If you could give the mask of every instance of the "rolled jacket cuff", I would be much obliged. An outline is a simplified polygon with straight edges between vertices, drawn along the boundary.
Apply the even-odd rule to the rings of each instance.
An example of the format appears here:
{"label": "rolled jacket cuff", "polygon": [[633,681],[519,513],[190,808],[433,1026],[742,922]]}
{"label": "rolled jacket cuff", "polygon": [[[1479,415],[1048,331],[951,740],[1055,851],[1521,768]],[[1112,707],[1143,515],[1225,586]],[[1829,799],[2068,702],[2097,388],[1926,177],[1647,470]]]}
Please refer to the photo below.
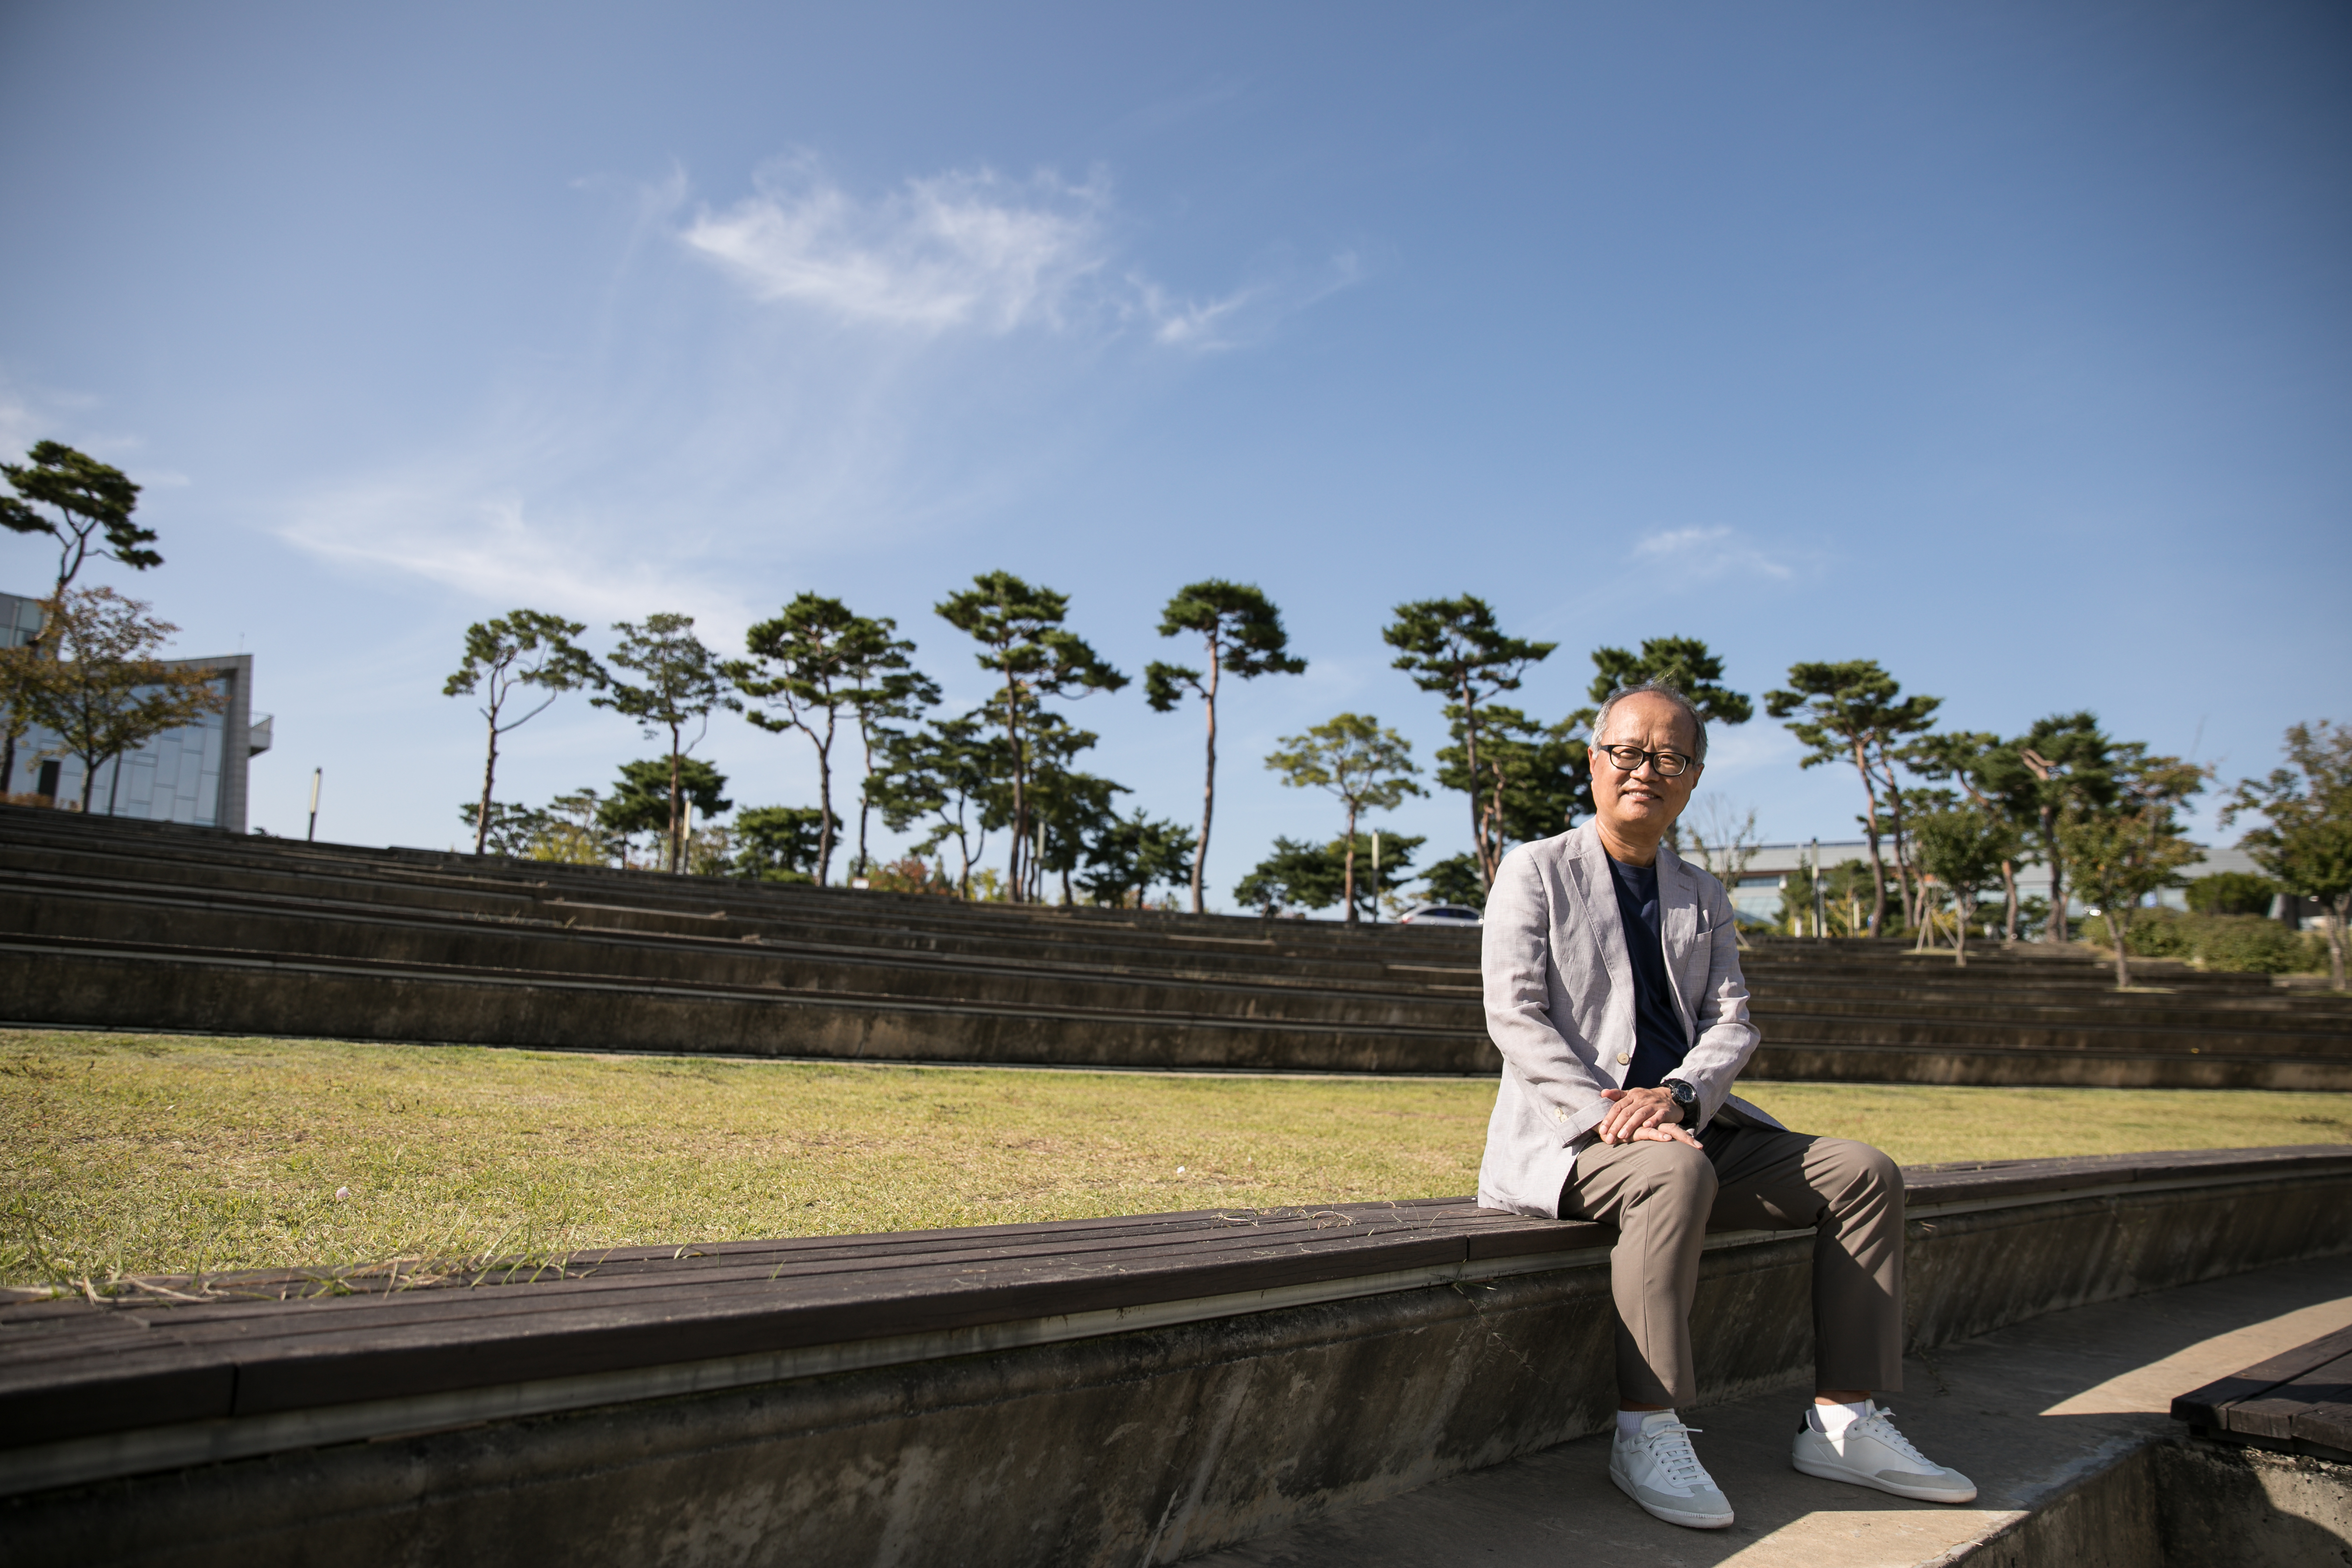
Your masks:
{"label": "rolled jacket cuff", "polygon": [[1600,1099],[1591,1107],[1580,1110],[1568,1111],[1559,1121],[1559,1140],[1565,1144],[1572,1144],[1593,1131],[1612,1108],[1612,1102]]}

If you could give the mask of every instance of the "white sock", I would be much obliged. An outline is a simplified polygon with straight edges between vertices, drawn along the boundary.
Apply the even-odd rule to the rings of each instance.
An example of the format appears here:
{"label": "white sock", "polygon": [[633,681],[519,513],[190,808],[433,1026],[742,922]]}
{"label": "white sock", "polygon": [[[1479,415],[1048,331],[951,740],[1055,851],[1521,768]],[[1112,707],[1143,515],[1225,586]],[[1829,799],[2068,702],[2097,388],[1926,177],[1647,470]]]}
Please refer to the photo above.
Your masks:
{"label": "white sock", "polygon": [[1661,1411],[1626,1410],[1622,1409],[1617,1412],[1617,1426],[1620,1436],[1630,1438],[1639,1436],[1646,1420],[1653,1415],[1663,1415],[1671,1420],[1675,1418],[1675,1412],[1671,1409]]}
{"label": "white sock", "polygon": [[1867,1400],[1854,1404],[1824,1404],[1817,1402],[1811,1407],[1811,1420],[1816,1431],[1833,1438],[1841,1435],[1849,1426],[1867,1416],[1871,1410],[1871,1402]]}

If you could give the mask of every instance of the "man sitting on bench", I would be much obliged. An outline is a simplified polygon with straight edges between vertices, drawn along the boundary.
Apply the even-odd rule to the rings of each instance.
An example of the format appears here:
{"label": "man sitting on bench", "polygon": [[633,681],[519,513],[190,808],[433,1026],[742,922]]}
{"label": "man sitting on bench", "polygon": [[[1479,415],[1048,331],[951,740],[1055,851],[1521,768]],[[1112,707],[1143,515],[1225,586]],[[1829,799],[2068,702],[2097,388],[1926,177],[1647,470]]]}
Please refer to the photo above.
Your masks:
{"label": "man sitting on bench", "polygon": [[1612,1254],[1619,1413],[1610,1469],[1613,1482],[1655,1518],[1698,1529],[1730,1526],[1734,1510],[1698,1460],[1676,1411],[1697,1395],[1689,1327],[1705,1228],[1812,1228],[1817,1394],[1794,1439],[1798,1470],[1927,1501],[1969,1502],[1975,1484],[1919,1454],[1871,1394],[1901,1387],[1904,1194],[1899,1171],[1883,1152],[1855,1142],[1795,1133],[1728,1092],[1755,1047],[1730,898],[1713,877],[1683,862],[1664,839],[1704,770],[1705,722],[1680,692],[1654,684],[1614,693],[1595,716],[1591,773],[1597,818],[1575,830],[1517,848],[1502,862],[1486,909],[1483,989],[1490,1035],[1505,1061],[1480,1177],[1480,1204],[1525,1215],[1601,1221],[1621,1232]]}

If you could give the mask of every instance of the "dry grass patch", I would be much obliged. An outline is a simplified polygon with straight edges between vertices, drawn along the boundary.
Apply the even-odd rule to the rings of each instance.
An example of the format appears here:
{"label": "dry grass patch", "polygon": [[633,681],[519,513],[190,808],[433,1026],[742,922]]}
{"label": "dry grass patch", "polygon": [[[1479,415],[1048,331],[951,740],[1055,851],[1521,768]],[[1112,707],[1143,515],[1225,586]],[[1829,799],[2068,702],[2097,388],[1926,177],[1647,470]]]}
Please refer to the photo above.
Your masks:
{"label": "dry grass patch", "polygon": [[[240,1268],[336,1268],[400,1257],[560,1253],[585,1247],[944,1226],[1202,1208],[1440,1195],[1472,1192],[1494,1089],[1484,1081],[1274,1079],[811,1065],[282,1040],[0,1031],[1,1280],[16,1283]],[[1757,1084],[1751,1095],[1793,1126],[1871,1139],[1905,1162],[2352,1140],[2352,1095]]]}

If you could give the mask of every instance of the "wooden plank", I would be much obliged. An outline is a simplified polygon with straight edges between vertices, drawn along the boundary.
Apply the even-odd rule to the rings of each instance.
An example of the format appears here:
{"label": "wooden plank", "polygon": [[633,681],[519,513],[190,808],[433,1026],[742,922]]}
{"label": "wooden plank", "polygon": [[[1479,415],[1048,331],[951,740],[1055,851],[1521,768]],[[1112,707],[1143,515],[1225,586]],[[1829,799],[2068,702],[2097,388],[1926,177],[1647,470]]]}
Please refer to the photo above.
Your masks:
{"label": "wooden plank", "polygon": [[[190,1359],[233,1353],[253,1377],[257,1363],[329,1355],[354,1346],[532,1339],[552,1349],[582,1335],[595,1336],[614,1323],[660,1322],[674,1335],[707,1320],[725,1342],[691,1354],[731,1354],[831,1331],[856,1339],[1233,1292],[1460,1261],[1467,1253],[1463,1237],[1446,1232],[1399,1227],[1377,1236],[1300,1241],[1232,1235],[1210,1249],[1123,1248],[1087,1254],[876,1269],[836,1269],[794,1275],[675,1279],[631,1291],[583,1289],[588,1282],[521,1289],[431,1292],[301,1303],[233,1303],[189,1312],[174,1335]],[[811,1321],[844,1315],[836,1328],[814,1331]],[[688,1353],[674,1343],[670,1358]]]}
{"label": "wooden plank", "polygon": [[226,1356],[193,1362],[181,1347],[162,1347],[153,1352],[116,1354],[51,1363],[32,1376],[0,1378],[0,1447],[61,1440],[114,1431],[226,1416],[233,1413],[237,1369]]}
{"label": "wooden plank", "polygon": [[[1352,1222],[1347,1230],[1325,1229],[1312,1235],[1313,1215],[1286,1210],[1257,1217],[1240,1241],[1203,1242],[1206,1230],[1233,1225],[1239,1216],[1222,1211],[1199,1211],[1192,1215],[936,1232],[918,1236],[810,1238],[786,1243],[731,1243],[676,1257],[654,1248],[635,1249],[643,1273],[636,1284],[667,1288],[688,1279],[699,1286],[753,1279],[791,1287],[826,1272],[858,1273],[877,1299],[897,1299],[904,1287],[885,1280],[951,1262],[967,1269],[1039,1259],[1080,1289],[1105,1266],[1129,1271],[1219,1261],[1219,1253],[1248,1250],[1269,1239],[1323,1249],[1360,1247],[1403,1213],[1463,1223],[1464,1257],[1482,1258],[1607,1246],[1606,1230],[1479,1211],[1456,1200],[1436,1199],[1408,1205],[1370,1205],[1332,1209]],[[205,1326],[221,1323],[220,1336],[247,1341],[272,1332],[347,1331],[363,1326],[389,1305],[397,1322],[418,1315],[455,1319],[570,1309],[572,1296],[601,1295],[619,1281],[616,1269],[599,1279],[408,1294],[391,1303],[380,1293],[319,1301],[217,1304],[173,1310],[180,1331],[209,1341]],[[346,1320],[333,1323],[316,1317],[271,1328],[255,1321],[257,1312],[295,1311]],[[2040,1163],[2112,1174],[2112,1162]],[[425,1295],[457,1296],[446,1305],[429,1306],[416,1299]],[[1165,1253],[1171,1243],[1178,1243],[1184,1258]],[[972,1246],[998,1239],[1018,1246]],[[1075,1247],[1073,1233],[1093,1237]],[[711,1271],[721,1261],[738,1266]]]}
{"label": "wooden plank", "polygon": [[[2220,1410],[2221,1426],[2230,1432],[2274,1439],[2293,1439],[2299,1418],[2319,1407],[2352,1405],[2352,1353],[2344,1354],[2275,1384],[2258,1394],[2231,1403]],[[2329,1338],[2342,1338],[2352,1330]]]}
{"label": "wooden plank", "polygon": [[719,1293],[698,1301],[567,1313],[556,1327],[529,1316],[376,1330],[347,1335],[307,1336],[265,1358],[240,1357],[236,1409],[242,1415],[389,1396],[806,1347],[1156,1303],[1180,1296],[1223,1294],[1352,1277],[1371,1268],[1381,1271],[1459,1259],[1460,1245],[1423,1241],[1382,1248],[1370,1259],[1311,1253],[1186,1271],[1181,1294],[1150,1272],[1113,1273],[1077,1286],[1066,1279],[997,1279],[954,1289],[939,1281],[887,1302],[854,1293],[845,1286],[797,1299],[785,1312],[761,1301]]}
{"label": "wooden plank", "polygon": [[1237,1258],[1286,1258],[1304,1250],[1334,1256],[1337,1268],[1358,1268],[1365,1249],[1403,1242],[1441,1241],[1466,1258],[1470,1231],[1456,1223],[1370,1224],[1360,1215],[1354,1226],[1318,1226],[1307,1217],[1264,1228],[1236,1226],[1172,1238],[1106,1237],[1074,1244],[1066,1237],[942,1252],[907,1252],[859,1248],[838,1254],[685,1258],[640,1269],[523,1284],[424,1289],[389,1295],[381,1291],[308,1301],[219,1302],[178,1309],[173,1324],[194,1342],[249,1333],[256,1320],[284,1320],[292,1332],[297,1314],[333,1331],[378,1321],[400,1321],[422,1315],[457,1318],[561,1310],[583,1299],[731,1286],[766,1287],[782,1296],[830,1278],[848,1279],[877,1300],[902,1294],[907,1279],[927,1276],[962,1279],[1013,1272],[1033,1279],[1060,1277],[1077,1283],[1110,1271],[1165,1273],[1175,1279],[1189,1269],[1226,1265]]}
{"label": "wooden plank", "polygon": [[2296,1414],[2292,1422],[2293,1436],[2298,1442],[2320,1445],[2343,1453],[2352,1453],[2352,1403],[2326,1401],[2313,1404]]}
{"label": "wooden plank", "polygon": [[[236,1304],[191,1314],[182,1332],[193,1344],[269,1335],[340,1334],[410,1321],[456,1322],[532,1316],[554,1322],[567,1314],[640,1302],[650,1311],[669,1302],[746,1299],[788,1312],[802,1300],[865,1300],[887,1317],[896,1303],[926,1292],[964,1293],[1009,1281],[1065,1289],[1074,1311],[1092,1310],[1091,1298],[1103,1279],[1153,1280],[1168,1300],[1255,1287],[1249,1275],[1278,1283],[1297,1278],[1303,1267],[1323,1279],[1420,1265],[1387,1262],[1401,1252],[1456,1262],[1467,1258],[1467,1239],[1452,1230],[1398,1227],[1371,1236],[1228,1235],[1178,1247],[1107,1244],[1083,1250],[971,1258],[890,1260],[887,1266],[845,1267],[835,1262],[724,1268],[606,1281],[593,1278],[531,1287],[348,1298],[281,1310],[277,1303]],[[1213,1288],[1199,1282],[1213,1276],[1242,1282]]]}
{"label": "wooden plank", "polygon": [[[561,1279],[709,1278],[714,1270],[768,1276],[781,1264],[798,1273],[830,1266],[852,1268],[891,1268],[948,1261],[984,1261],[1026,1257],[1069,1258],[1130,1246],[1176,1249],[1231,1245],[1235,1238],[1310,1238],[1324,1246],[1400,1230],[1464,1229],[1501,1238],[1486,1248],[1491,1256],[1523,1234],[1528,1249],[1542,1249],[1557,1222],[1533,1221],[1478,1209],[1463,1199],[1433,1199],[1390,1205],[1350,1205],[1322,1210],[1211,1210],[1184,1215],[829,1237],[795,1238],[589,1251],[569,1255],[567,1271],[533,1281],[531,1268],[519,1265],[512,1273],[457,1273],[438,1284],[401,1281],[404,1290],[549,1290]],[[210,1284],[226,1291],[288,1289],[321,1300],[286,1301],[286,1310],[356,1305],[384,1297],[392,1279],[380,1273],[347,1278],[351,1296],[320,1296],[338,1283],[332,1276],[276,1271],[211,1278]],[[230,1296],[204,1303],[170,1306],[171,1316],[183,1325],[280,1303]],[[58,1301],[0,1312],[0,1325],[26,1310],[81,1316],[87,1309],[79,1301]],[[193,1282],[176,1277],[162,1283],[184,1291]]]}
{"label": "wooden plank", "polygon": [[2042,1161],[1990,1163],[1982,1167],[1948,1166],[1906,1173],[1906,1203],[1922,1205],[2058,1193],[2072,1189],[2139,1184],[2202,1176],[2221,1169],[2252,1182],[2290,1175],[2327,1173],[2352,1166],[2352,1152],[2336,1144],[2238,1151],[2187,1152]]}
{"label": "wooden plank", "polygon": [[2352,1354],[2352,1326],[2347,1326],[2180,1395],[2171,1402],[2172,1417],[2197,1426],[2228,1430],[2226,1414],[2233,1405],[2253,1399],[2311,1371]]}
{"label": "wooden plank", "polygon": [[1468,1258],[1476,1262],[1506,1258],[1575,1252],[1613,1246],[1618,1233],[1614,1227],[1583,1220],[1549,1221],[1520,1219],[1517,1225],[1472,1231],[1468,1237]]}

